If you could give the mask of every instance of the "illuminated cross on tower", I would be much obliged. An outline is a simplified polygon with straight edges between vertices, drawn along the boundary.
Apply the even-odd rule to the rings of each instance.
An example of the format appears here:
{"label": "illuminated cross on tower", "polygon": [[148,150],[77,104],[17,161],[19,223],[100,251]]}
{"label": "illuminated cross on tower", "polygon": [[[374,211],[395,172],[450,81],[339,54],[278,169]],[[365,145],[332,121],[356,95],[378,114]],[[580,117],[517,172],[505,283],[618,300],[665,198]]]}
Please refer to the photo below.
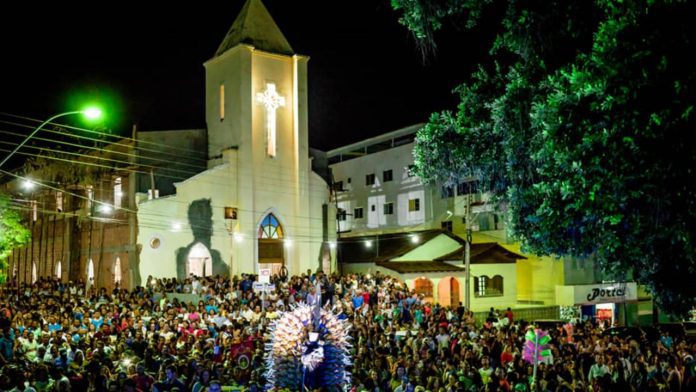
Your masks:
{"label": "illuminated cross on tower", "polygon": [[262,93],[257,93],[257,102],[263,104],[266,110],[267,126],[267,152],[270,157],[276,157],[276,108],[285,106],[285,98],[281,96],[277,93],[275,83],[266,83],[266,90]]}

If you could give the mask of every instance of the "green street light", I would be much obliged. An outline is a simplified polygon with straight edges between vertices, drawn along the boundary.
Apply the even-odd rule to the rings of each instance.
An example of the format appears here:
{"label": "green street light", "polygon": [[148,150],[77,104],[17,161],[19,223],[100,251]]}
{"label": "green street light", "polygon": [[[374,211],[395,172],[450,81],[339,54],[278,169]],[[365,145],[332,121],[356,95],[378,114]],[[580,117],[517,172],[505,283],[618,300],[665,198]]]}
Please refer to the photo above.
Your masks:
{"label": "green street light", "polygon": [[91,120],[95,120],[101,118],[103,114],[101,109],[96,107],[90,107],[83,110],[82,113],[84,116]]}
{"label": "green street light", "polygon": [[9,154],[0,162],[0,168],[23,146],[41,129],[46,125],[57,118],[70,115],[77,114],[81,114],[90,119],[99,119],[102,115],[102,111],[95,107],[90,107],[83,110],[77,111],[71,111],[55,115],[46,120],[42,123],[36,128]]}

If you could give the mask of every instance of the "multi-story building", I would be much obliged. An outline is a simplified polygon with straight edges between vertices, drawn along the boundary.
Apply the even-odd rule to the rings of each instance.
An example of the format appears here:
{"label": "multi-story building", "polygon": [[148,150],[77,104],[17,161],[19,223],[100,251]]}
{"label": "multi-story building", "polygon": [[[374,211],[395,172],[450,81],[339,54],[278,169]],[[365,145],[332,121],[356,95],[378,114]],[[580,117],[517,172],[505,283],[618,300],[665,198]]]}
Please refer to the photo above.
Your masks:
{"label": "multi-story building", "polygon": [[[400,278],[417,292],[444,304],[453,304],[462,300],[466,280],[462,258],[466,235],[465,216],[469,205],[471,209],[472,229],[470,298],[473,310],[483,310],[492,307],[566,306],[577,314],[598,315],[629,323],[650,308],[649,301],[639,304],[638,290],[634,282],[606,282],[590,259],[557,258],[522,255],[520,244],[512,241],[506,235],[504,213],[496,210],[486,195],[480,193],[473,182],[464,182],[452,187],[425,185],[413,173],[414,161],[413,152],[415,136],[423,124],[416,124],[329,151],[326,156],[331,170],[333,202],[337,211],[336,228],[339,235],[337,257],[344,272],[377,272],[390,274]],[[610,298],[592,294],[601,292],[623,293]]]}

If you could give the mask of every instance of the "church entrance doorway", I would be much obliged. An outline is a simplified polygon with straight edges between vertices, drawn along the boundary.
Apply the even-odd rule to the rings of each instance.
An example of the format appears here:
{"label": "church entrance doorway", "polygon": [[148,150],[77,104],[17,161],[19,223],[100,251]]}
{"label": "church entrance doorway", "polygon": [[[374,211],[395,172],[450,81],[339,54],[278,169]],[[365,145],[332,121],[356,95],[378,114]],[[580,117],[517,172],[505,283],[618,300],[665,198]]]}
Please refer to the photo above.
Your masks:
{"label": "church entrance doorway", "polygon": [[186,274],[187,277],[192,274],[196,276],[203,277],[212,275],[212,258],[210,252],[206,246],[199,242],[192,247],[188,255]]}
{"label": "church entrance doorway", "polygon": [[259,269],[271,269],[271,274],[279,274],[285,263],[284,246],[284,235],[283,228],[274,214],[270,213],[261,221],[258,230],[258,257]]}

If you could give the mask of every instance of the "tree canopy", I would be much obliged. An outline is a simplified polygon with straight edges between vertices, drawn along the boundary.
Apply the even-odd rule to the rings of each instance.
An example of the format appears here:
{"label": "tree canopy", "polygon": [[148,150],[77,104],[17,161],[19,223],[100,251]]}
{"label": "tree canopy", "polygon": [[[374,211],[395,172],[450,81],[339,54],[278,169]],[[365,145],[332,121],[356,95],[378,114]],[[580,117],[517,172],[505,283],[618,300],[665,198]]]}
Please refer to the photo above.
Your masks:
{"label": "tree canopy", "polygon": [[7,259],[11,254],[14,249],[21,246],[29,241],[31,235],[29,230],[22,225],[21,220],[21,216],[11,207],[9,198],[5,194],[0,194],[0,283],[7,279]]}
{"label": "tree canopy", "polygon": [[489,191],[506,207],[509,231],[530,252],[547,255],[593,257],[605,273],[618,280],[633,279],[646,285],[662,308],[672,313],[684,313],[695,305],[696,287],[688,278],[696,276],[695,247],[696,219],[696,145],[693,140],[696,81],[696,29],[690,28],[694,5],[686,1],[554,1],[544,2],[501,0],[392,0],[392,6],[400,12],[400,20],[422,44],[431,48],[444,26],[492,30],[489,54],[456,90],[462,100],[455,112],[435,113],[417,136],[414,152],[417,173],[425,181],[451,182],[468,173],[479,178],[479,188]]}

